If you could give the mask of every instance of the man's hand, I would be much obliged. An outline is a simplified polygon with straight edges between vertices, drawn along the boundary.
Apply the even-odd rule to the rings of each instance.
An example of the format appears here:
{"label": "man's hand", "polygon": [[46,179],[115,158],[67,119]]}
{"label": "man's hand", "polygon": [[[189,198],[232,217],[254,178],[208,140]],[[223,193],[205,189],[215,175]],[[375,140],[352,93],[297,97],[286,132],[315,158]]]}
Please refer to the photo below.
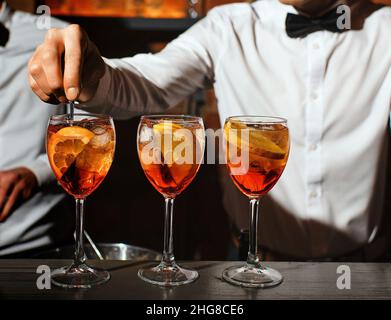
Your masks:
{"label": "man's hand", "polygon": [[20,203],[26,201],[32,197],[36,191],[38,185],[37,180],[33,172],[26,168],[17,168],[10,170],[4,171],[0,171],[0,222],[4,221]]}
{"label": "man's hand", "polygon": [[37,48],[29,63],[29,80],[31,88],[39,98],[45,102],[55,104],[62,102],[77,100],[81,102],[88,102],[95,95],[100,79],[104,76],[105,64],[99,52],[94,43],[89,40],[88,36],[80,26],[76,25],[71,25],[63,29],[52,29],[48,31],[44,43]]}

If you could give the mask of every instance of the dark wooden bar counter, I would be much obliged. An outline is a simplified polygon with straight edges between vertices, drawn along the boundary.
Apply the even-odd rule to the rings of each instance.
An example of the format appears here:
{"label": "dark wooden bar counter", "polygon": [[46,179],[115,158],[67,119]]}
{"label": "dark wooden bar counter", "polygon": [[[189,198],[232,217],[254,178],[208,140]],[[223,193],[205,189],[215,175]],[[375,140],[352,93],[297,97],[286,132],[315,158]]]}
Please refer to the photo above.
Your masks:
{"label": "dark wooden bar counter", "polygon": [[220,276],[223,269],[238,262],[191,262],[186,264],[197,269],[201,276],[195,283],[172,289],[156,287],[143,282],[137,276],[137,271],[141,264],[122,261],[91,262],[91,264],[104,267],[111,271],[112,278],[108,283],[88,290],[67,290],[53,287],[49,290],[37,290],[36,281],[39,275],[35,269],[40,265],[47,265],[53,268],[66,265],[69,261],[47,260],[0,260],[0,299],[140,299],[153,300],[176,299],[187,300],[210,299],[228,300],[245,299],[391,299],[391,264],[353,263],[346,264],[351,268],[351,290],[338,290],[336,283],[338,277],[337,270],[340,263],[299,263],[291,262],[267,263],[278,270],[284,275],[284,281],[280,286],[264,290],[248,289],[233,286],[221,280]]}

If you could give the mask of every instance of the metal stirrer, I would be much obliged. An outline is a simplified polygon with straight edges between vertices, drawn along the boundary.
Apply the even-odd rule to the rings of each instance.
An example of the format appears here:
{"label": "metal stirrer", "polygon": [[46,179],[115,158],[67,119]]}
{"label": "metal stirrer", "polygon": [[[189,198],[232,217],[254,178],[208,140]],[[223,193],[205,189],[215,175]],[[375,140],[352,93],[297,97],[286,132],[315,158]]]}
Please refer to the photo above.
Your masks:
{"label": "metal stirrer", "polygon": [[89,235],[86,230],[84,230],[84,234],[94,251],[96,255],[97,255],[100,260],[104,260],[104,258],[102,254],[98,248],[97,246]]}
{"label": "metal stirrer", "polygon": [[[91,246],[95,254],[99,259],[100,260],[105,260],[102,254],[97,246],[89,235],[85,229],[84,231],[84,235],[87,240]],[[74,238],[76,239],[76,231],[74,234]]]}
{"label": "metal stirrer", "polygon": [[73,120],[74,118],[74,103],[75,105],[74,101],[69,101],[68,104],[69,114],[70,120]]}

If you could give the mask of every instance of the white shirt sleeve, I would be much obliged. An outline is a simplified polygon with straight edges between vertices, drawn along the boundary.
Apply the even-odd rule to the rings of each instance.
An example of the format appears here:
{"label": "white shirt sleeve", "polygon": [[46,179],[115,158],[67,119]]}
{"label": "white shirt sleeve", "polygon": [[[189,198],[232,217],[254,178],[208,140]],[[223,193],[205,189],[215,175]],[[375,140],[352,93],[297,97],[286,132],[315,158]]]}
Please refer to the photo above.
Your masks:
{"label": "white shirt sleeve", "polygon": [[46,153],[38,156],[33,162],[25,164],[22,166],[32,171],[36,177],[37,178],[38,186],[41,187],[55,181],[55,177],[50,166]]}
{"label": "white shirt sleeve", "polygon": [[105,60],[106,64],[105,76],[101,79],[96,96],[85,106],[91,111],[110,114],[117,118],[121,118],[141,113],[160,112],[180,102],[198,89],[212,84],[214,80],[214,64],[217,60],[221,46],[224,28],[223,21],[224,17],[217,10],[212,10],[208,15],[183,34],[169,44],[158,54],[140,54],[130,58]]}

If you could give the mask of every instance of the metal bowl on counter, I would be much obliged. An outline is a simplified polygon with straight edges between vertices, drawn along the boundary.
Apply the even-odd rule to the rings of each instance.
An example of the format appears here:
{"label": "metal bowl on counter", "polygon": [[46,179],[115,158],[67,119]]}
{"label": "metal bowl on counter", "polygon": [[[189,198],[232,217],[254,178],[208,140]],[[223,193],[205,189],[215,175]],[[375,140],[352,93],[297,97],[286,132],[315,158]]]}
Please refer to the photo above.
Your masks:
{"label": "metal bowl on counter", "polygon": [[[149,249],[131,245],[120,243],[98,243],[97,246],[99,250],[102,255],[104,260],[116,260],[133,261],[137,262],[142,261],[157,261],[161,260],[161,254],[155,251]],[[44,259],[72,259],[74,255],[74,246],[65,246],[42,252],[36,255],[35,258]],[[95,259],[99,260],[99,258],[93,249],[91,245],[85,243],[84,247],[86,255],[88,259]]]}

